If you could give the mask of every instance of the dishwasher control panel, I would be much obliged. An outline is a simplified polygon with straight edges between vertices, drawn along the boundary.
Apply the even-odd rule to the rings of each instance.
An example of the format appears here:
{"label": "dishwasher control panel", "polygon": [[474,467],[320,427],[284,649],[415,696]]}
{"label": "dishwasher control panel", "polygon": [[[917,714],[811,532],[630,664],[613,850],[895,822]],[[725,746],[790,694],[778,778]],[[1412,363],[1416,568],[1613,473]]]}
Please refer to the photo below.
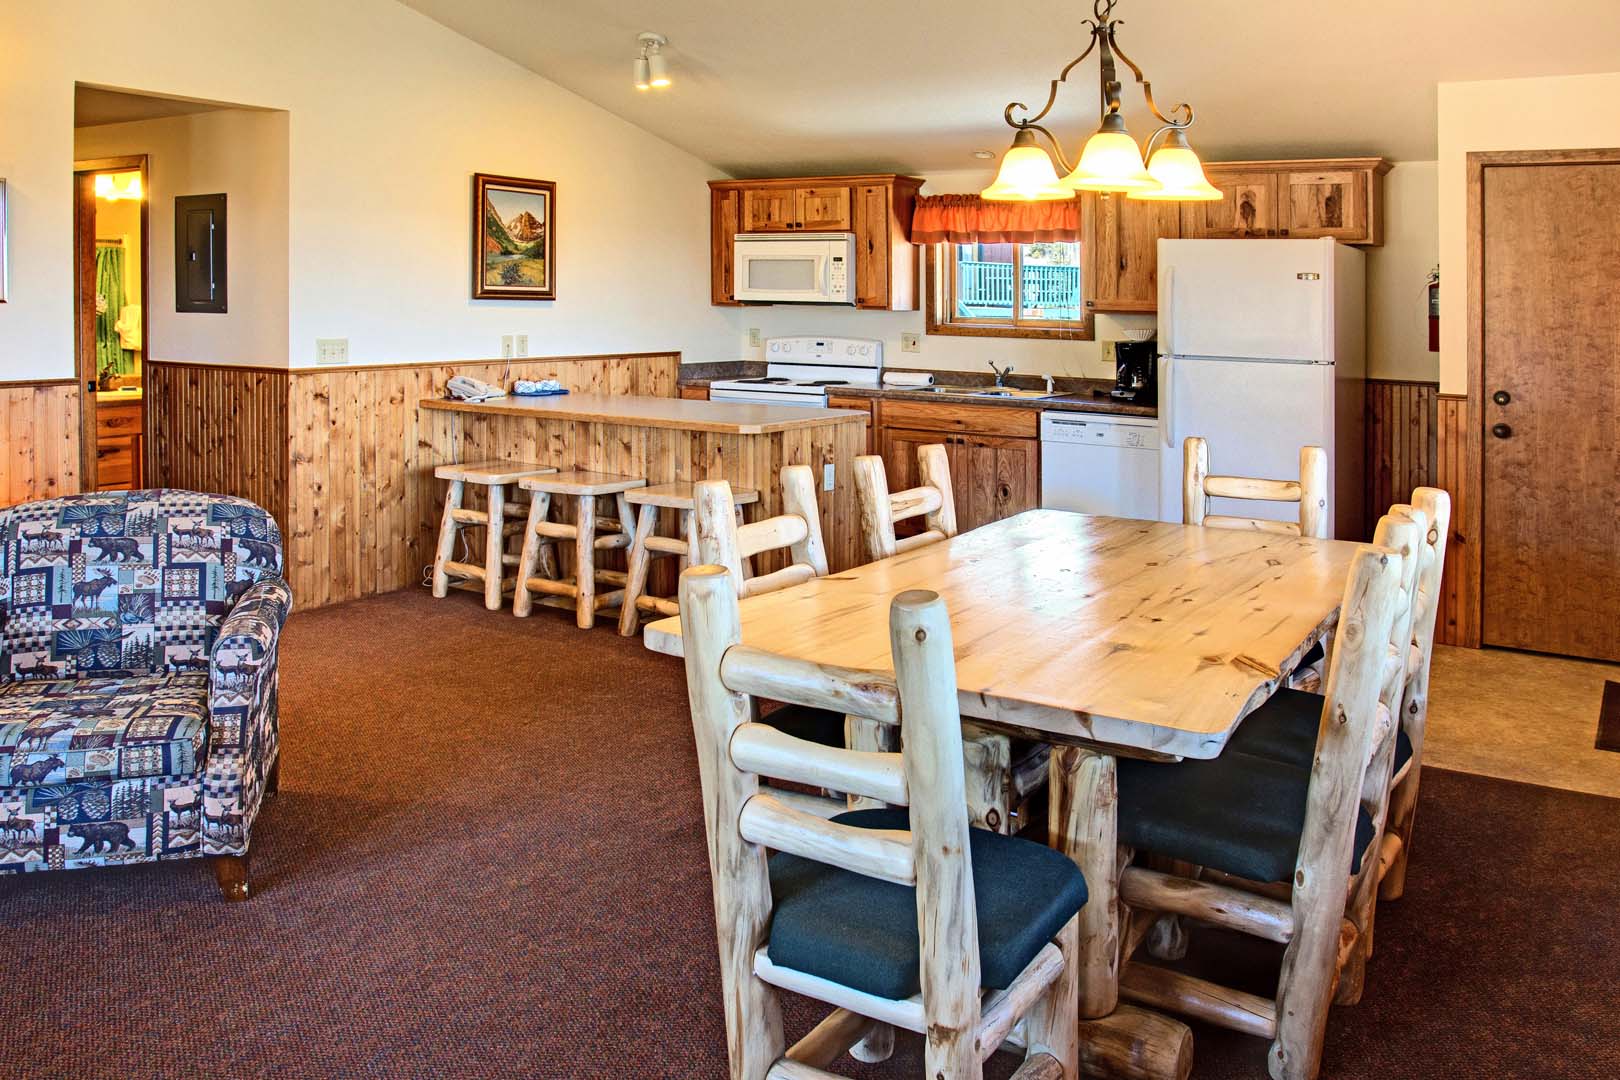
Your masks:
{"label": "dishwasher control panel", "polygon": [[1065,443],[1132,448],[1149,448],[1156,445],[1157,422],[1154,418],[1080,413],[1047,412],[1042,415],[1041,436],[1044,441]]}

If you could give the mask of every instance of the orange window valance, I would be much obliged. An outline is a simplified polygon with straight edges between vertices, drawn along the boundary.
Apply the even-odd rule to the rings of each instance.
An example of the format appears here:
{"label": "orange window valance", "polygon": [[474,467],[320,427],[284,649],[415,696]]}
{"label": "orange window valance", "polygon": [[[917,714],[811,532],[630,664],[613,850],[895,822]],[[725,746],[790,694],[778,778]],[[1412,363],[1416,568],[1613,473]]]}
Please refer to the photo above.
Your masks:
{"label": "orange window valance", "polygon": [[915,204],[911,236],[913,243],[1028,243],[1061,241],[1076,242],[1080,240],[1080,202],[1078,198],[1064,201],[1023,202],[988,201],[970,193],[918,197]]}

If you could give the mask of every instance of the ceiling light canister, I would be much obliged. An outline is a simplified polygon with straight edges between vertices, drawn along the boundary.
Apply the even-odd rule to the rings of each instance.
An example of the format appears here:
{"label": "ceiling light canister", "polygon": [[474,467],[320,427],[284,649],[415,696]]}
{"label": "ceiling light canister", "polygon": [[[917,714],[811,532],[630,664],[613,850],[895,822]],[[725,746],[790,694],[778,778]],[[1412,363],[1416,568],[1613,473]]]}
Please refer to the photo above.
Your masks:
{"label": "ceiling light canister", "polygon": [[671,79],[668,72],[666,60],[660,51],[653,50],[647,60],[649,66],[650,80],[651,87],[661,89],[671,85]]}
{"label": "ceiling light canister", "polygon": [[648,57],[640,56],[633,61],[633,73],[635,89],[642,91],[650,90],[651,85],[650,67]]}

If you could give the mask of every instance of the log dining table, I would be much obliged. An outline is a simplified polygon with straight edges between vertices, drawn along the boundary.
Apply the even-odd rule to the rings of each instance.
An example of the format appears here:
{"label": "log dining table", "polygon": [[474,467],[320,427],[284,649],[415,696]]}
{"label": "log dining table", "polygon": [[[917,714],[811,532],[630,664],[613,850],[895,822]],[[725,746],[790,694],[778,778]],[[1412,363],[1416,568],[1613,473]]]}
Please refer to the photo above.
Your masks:
{"label": "log dining table", "polygon": [[[1118,884],[1116,765],[1119,755],[1164,760],[1217,757],[1244,716],[1270,696],[1313,644],[1333,628],[1355,544],[1261,531],[1206,528],[1034,509],[942,542],[741,602],[741,639],[748,646],[806,661],[891,672],[888,614],[891,597],[907,589],[930,589],[945,599],[953,630],[960,712],[978,724],[1054,745],[1049,767],[1050,843],[1072,857],[1085,873],[1090,897],[1081,915],[1080,1013],[1097,1054],[1088,1054],[1092,1070],[1116,1076],[1183,1078],[1190,1066],[1191,1034],[1181,1022],[1118,1003],[1122,936]],[[660,653],[681,656],[680,619],[669,617],[646,627],[645,646]]]}

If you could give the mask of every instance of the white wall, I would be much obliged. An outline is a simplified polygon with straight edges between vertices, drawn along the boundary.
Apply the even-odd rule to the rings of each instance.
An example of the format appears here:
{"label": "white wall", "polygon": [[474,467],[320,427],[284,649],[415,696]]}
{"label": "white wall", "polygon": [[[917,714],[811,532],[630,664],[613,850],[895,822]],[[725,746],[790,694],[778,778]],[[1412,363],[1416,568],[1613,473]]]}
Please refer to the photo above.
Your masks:
{"label": "white wall", "polygon": [[[391,0],[280,0],[276,4],[226,0],[156,15],[145,4],[81,0],[70,5],[0,4],[0,175],[9,179],[12,202],[11,302],[0,306],[0,380],[63,377],[73,374],[71,259],[74,83],[81,82],[288,111],[288,343],[285,356],[265,356],[260,362],[311,365],[316,337],[348,337],[354,363],[497,356],[501,334],[527,332],[533,354],[679,349],[695,359],[737,355],[735,323],[707,302],[708,197],[704,181],[719,174],[704,163]],[[557,181],[558,296],[555,304],[470,300],[470,175],[477,170]],[[120,48],[85,48],[84,26]]]}
{"label": "white wall", "polygon": [[[1467,153],[1483,151],[1600,148],[1620,146],[1620,72],[1606,74],[1439,84],[1438,91],[1439,150],[1438,229],[1442,268],[1441,391],[1458,394],[1467,393],[1466,273],[1467,269]],[[1615,214],[1614,207],[1596,209]]]}
{"label": "white wall", "polygon": [[[283,367],[288,355],[289,297],[288,250],[288,115],[283,112],[233,109],[154,120],[78,129],[74,156],[80,160],[137,154],[147,154],[151,283],[147,331],[152,359]],[[175,312],[174,197],[226,193],[227,197],[227,313]]]}
{"label": "white wall", "polygon": [[1438,354],[1428,349],[1428,294],[1424,283],[1438,261],[1437,162],[1397,162],[1384,179],[1385,207],[1385,244],[1367,251],[1367,354],[1369,378],[1433,382],[1438,380]]}

